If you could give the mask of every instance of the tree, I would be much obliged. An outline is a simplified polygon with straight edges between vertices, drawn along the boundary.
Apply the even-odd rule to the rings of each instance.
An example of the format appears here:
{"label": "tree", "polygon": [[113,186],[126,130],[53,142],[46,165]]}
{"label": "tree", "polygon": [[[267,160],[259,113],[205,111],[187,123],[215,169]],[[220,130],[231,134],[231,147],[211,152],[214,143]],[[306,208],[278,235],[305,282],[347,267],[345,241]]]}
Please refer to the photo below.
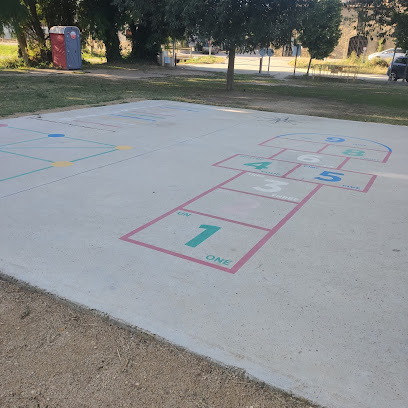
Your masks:
{"label": "tree", "polygon": [[88,32],[95,38],[100,40],[104,43],[106,50],[106,57],[108,62],[116,61],[121,59],[120,48],[120,44],[118,36],[118,31],[122,28],[124,21],[124,16],[119,10],[117,6],[110,0],[81,0],[79,4],[79,8],[78,12],[80,25],[83,31]]}
{"label": "tree", "polygon": [[124,14],[131,33],[132,50],[130,54],[130,59],[151,61],[155,61],[161,50],[161,46],[167,39],[170,34],[169,26],[166,21],[165,10],[165,0],[151,0],[147,1],[141,0],[114,0],[120,11]]}
{"label": "tree", "polygon": [[299,39],[303,46],[308,48],[310,59],[307,72],[308,76],[312,59],[322,59],[328,57],[337,45],[341,35],[340,25],[341,21],[341,11],[342,5],[340,0],[309,0],[307,8],[303,16],[300,32]]}
{"label": "tree", "polygon": [[3,0],[3,4],[0,8],[0,32],[4,26],[9,27],[17,39],[20,53],[24,60],[25,64],[28,64],[27,43],[25,32],[29,19],[29,15],[26,8],[17,0]]}
{"label": "tree", "polygon": [[212,40],[214,45],[223,45],[228,53],[227,90],[233,90],[235,56],[236,52],[252,52],[257,47],[279,46],[289,42],[295,23],[296,10],[303,0],[278,0],[267,2],[260,0],[167,0],[167,15],[171,29],[180,29],[180,20],[185,25],[187,36],[205,41]]}

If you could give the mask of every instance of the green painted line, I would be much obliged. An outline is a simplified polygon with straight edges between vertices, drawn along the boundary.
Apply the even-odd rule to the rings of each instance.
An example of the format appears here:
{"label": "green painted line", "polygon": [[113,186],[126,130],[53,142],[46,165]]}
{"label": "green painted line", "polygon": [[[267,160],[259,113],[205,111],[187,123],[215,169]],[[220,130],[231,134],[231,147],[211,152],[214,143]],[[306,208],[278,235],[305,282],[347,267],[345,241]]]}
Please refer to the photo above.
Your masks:
{"label": "green painted line", "polygon": [[17,153],[11,152],[4,150],[0,150],[0,152],[6,153],[23,157],[25,157],[42,161],[53,163],[53,161],[30,156]]}
{"label": "green painted line", "polygon": [[47,169],[52,168],[52,166],[51,166],[36,170],[34,170],[29,172],[23,173],[15,176],[7,177],[9,178],[0,179],[0,182],[12,179],[26,175],[41,171]]}
{"label": "green painted line", "polygon": [[93,157],[99,156],[104,154],[112,152],[117,151],[117,149],[113,149],[115,150],[112,150],[89,156],[85,157],[79,159],[71,160],[71,162],[74,162],[86,159]]}
{"label": "green painted line", "polygon": [[82,139],[71,137],[65,136],[65,139],[79,140],[79,141],[92,143],[104,145],[111,147],[115,147],[115,145],[108,144],[100,142],[90,141],[91,140]]}
{"label": "green painted line", "polygon": [[40,137],[42,138],[38,138],[24,141],[16,142],[0,145],[0,147],[9,146],[17,144],[26,143],[33,141],[35,141],[45,139],[47,138],[48,140],[48,137]]}

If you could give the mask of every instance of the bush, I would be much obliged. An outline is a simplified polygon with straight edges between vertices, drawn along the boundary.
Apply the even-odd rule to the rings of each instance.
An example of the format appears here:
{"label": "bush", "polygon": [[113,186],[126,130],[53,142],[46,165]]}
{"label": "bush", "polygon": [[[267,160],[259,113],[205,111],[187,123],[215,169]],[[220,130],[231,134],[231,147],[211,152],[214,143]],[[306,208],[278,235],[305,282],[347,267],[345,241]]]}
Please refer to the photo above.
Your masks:
{"label": "bush", "polygon": [[0,59],[0,69],[15,69],[22,68],[25,66],[24,61],[20,58],[16,57],[18,58],[4,58]]}
{"label": "bush", "polygon": [[367,62],[373,66],[382,67],[386,68],[390,65],[391,59],[390,60],[384,59],[377,57]]}

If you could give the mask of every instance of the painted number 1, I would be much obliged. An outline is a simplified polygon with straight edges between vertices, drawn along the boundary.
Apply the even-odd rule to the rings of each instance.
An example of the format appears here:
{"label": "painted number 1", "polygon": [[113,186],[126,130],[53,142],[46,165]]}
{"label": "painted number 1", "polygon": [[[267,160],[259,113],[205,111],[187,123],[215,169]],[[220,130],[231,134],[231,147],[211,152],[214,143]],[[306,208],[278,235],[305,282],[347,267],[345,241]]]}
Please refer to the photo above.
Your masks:
{"label": "painted number 1", "polygon": [[221,229],[221,227],[206,225],[202,225],[198,228],[202,228],[206,230],[202,232],[184,245],[195,248],[199,245],[204,241]]}

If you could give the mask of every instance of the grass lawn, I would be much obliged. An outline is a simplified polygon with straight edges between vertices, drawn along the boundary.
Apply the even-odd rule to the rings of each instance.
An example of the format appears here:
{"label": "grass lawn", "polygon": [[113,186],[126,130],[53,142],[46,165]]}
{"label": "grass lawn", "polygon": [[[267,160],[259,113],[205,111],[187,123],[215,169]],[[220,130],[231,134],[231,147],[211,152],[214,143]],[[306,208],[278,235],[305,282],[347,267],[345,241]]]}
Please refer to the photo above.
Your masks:
{"label": "grass lawn", "polygon": [[18,48],[16,44],[0,44],[0,59],[9,58],[17,58],[18,54]]}
{"label": "grass lawn", "polygon": [[[386,74],[389,65],[392,59],[387,60],[377,59],[369,61],[368,62],[368,58],[363,64],[360,58],[356,58],[354,61],[350,59],[345,59],[336,61],[332,61],[312,60],[311,69],[313,66],[326,65],[341,65],[347,67],[349,66],[358,67],[358,73],[365,74]],[[297,63],[297,68],[303,68],[307,69],[309,62],[309,58],[298,58]],[[294,67],[295,60],[294,59],[288,64]]]}
{"label": "grass lawn", "polygon": [[137,98],[148,99],[160,99],[248,108],[279,112],[311,115],[342,119],[388,123],[408,126],[407,110],[408,102],[407,84],[403,83],[356,81],[348,83],[338,80],[313,80],[309,78],[301,78],[283,82],[258,76],[236,75],[235,91],[229,93],[225,92],[225,76],[220,74],[204,76],[194,75],[188,76],[140,79],[103,79],[85,75],[71,75],[59,74],[41,75],[0,73],[0,116],[6,116],[18,113],[31,113],[49,109],[62,108],[79,105],[101,105],[111,101],[124,102]]}

